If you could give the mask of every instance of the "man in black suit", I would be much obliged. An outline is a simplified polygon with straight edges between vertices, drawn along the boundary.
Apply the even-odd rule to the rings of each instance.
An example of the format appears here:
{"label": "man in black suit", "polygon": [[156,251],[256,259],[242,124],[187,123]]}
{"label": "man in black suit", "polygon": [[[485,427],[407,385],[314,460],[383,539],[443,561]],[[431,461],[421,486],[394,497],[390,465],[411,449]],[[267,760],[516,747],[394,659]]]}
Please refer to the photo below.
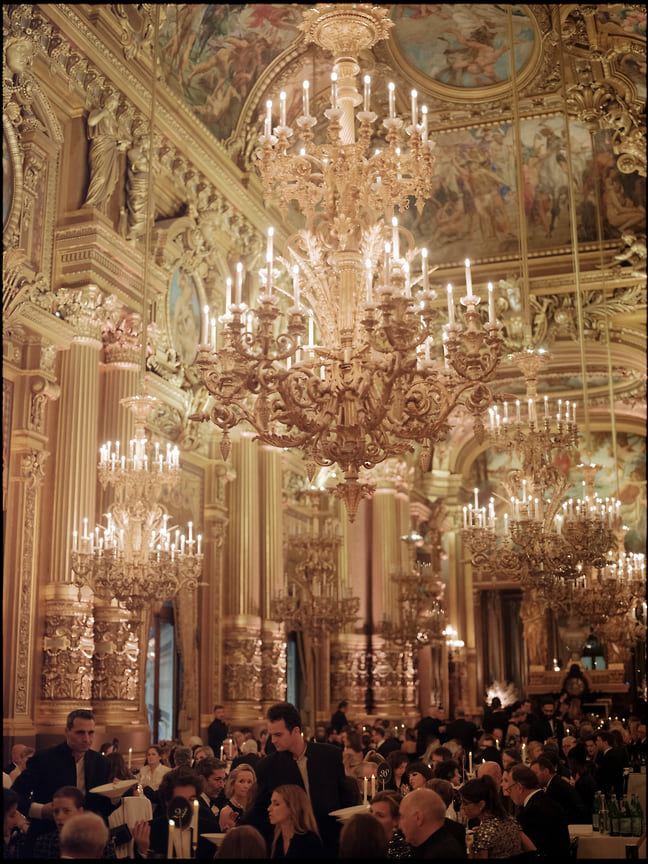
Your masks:
{"label": "man in black suit", "polygon": [[199,761],[195,769],[202,778],[203,786],[202,792],[198,798],[200,808],[208,810],[211,814],[217,818],[221,809],[226,805],[226,798],[223,791],[227,774],[227,766],[225,762],[214,758],[209,757]]}
{"label": "man in black suit", "polygon": [[584,810],[573,786],[561,776],[557,774],[555,765],[551,758],[542,753],[530,766],[536,775],[540,786],[551,799],[562,808],[569,824],[580,824],[585,823]]}
{"label": "man in black suit", "polygon": [[599,752],[597,762],[598,766],[596,778],[602,792],[608,797],[611,793],[621,798],[624,793],[623,770],[627,763],[626,756],[622,749],[614,746],[614,738],[608,731],[601,731],[596,733],[595,740]]}
{"label": "man in black suit", "polygon": [[385,729],[381,726],[377,725],[371,728],[371,736],[373,749],[381,756],[386,759],[389,753],[395,750],[400,750],[401,742],[396,738],[386,736]]}
{"label": "man in black suit", "polygon": [[537,777],[533,770],[523,765],[516,765],[511,771],[512,784],[509,788],[509,795],[518,809],[516,817],[523,831],[531,840],[542,855],[552,859],[568,858],[570,851],[570,839],[567,819],[563,811],[539,786]]}
{"label": "man in black suit", "polygon": [[221,747],[228,734],[228,727],[224,719],[224,705],[215,705],[214,710],[213,719],[207,730],[208,744],[213,750],[215,758],[220,758]]}
{"label": "man in black suit", "polygon": [[456,739],[460,742],[465,753],[473,752],[478,731],[475,723],[466,719],[464,709],[457,709],[456,714],[456,718],[447,725],[446,730],[446,740]]}
{"label": "man in black suit", "polygon": [[85,810],[91,810],[106,818],[115,807],[106,796],[89,794],[89,789],[109,783],[109,765],[105,757],[90,748],[94,742],[95,722],[93,712],[83,709],[76,709],[67,716],[65,731],[65,741],[53,747],[38,751],[28,760],[25,768],[15,780],[13,787],[20,797],[19,810],[31,819],[27,842],[28,846],[42,833],[48,833],[54,829],[52,800],[57,789],[63,786],[75,786],[85,794]]}
{"label": "man in black suit", "polygon": [[294,705],[285,702],[272,705],[267,714],[268,728],[276,751],[260,761],[256,767],[258,790],[252,810],[241,821],[257,828],[270,841],[273,831],[269,822],[267,810],[272,793],[278,786],[285,784],[295,784],[303,787],[309,795],[326,854],[330,857],[336,857],[340,826],[335,818],[328,815],[331,811],[355,804],[350,797],[344,771],[341,750],[333,745],[305,741],[302,733],[300,713]]}
{"label": "man in black suit", "polygon": [[401,801],[399,811],[399,826],[412,850],[412,858],[462,859],[467,857],[465,845],[462,847],[461,843],[445,826],[446,805],[442,798],[431,789],[419,788],[407,794]]}
{"label": "man in black suit", "polygon": [[545,697],[542,702],[542,716],[539,717],[532,723],[529,736],[529,741],[537,740],[543,743],[550,739],[554,739],[559,745],[564,735],[564,728],[561,720],[555,717],[555,701],[550,697]]}

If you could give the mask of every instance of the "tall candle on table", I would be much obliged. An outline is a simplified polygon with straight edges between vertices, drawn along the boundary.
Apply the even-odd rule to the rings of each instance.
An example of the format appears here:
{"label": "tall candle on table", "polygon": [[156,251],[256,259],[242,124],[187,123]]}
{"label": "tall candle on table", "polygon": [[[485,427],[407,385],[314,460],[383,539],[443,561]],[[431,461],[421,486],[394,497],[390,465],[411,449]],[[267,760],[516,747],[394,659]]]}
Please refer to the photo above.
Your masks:
{"label": "tall candle on table", "polygon": [[473,770],[473,761],[472,752],[469,751],[469,773],[472,774]]}
{"label": "tall candle on table", "polygon": [[368,781],[367,777],[363,777],[363,804],[367,804],[368,788]]}
{"label": "tall candle on table", "polygon": [[132,766],[132,748],[129,748],[128,755],[128,769],[130,770]]}
{"label": "tall candle on table", "polygon": [[372,800],[375,796],[376,792],[376,776],[372,773],[371,780],[371,792]]}
{"label": "tall candle on table", "polygon": [[175,823],[173,820],[169,820],[168,840],[167,855],[168,860],[173,857],[174,841],[174,835]]}

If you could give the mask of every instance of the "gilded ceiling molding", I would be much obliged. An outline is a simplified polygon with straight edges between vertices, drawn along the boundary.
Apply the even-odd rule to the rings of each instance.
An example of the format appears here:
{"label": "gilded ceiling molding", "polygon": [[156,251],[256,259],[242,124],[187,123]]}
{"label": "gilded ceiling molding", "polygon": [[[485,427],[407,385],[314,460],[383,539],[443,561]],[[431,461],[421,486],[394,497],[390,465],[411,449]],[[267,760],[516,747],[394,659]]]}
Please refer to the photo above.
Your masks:
{"label": "gilded ceiling molding", "polygon": [[142,3],[140,4],[110,4],[110,8],[120,24],[120,40],[122,44],[125,59],[129,61],[134,59],[139,52],[143,49],[150,53],[152,49],[152,40],[154,31],[153,10],[155,5],[159,5],[161,12],[160,20],[164,20],[165,4],[154,4]]}

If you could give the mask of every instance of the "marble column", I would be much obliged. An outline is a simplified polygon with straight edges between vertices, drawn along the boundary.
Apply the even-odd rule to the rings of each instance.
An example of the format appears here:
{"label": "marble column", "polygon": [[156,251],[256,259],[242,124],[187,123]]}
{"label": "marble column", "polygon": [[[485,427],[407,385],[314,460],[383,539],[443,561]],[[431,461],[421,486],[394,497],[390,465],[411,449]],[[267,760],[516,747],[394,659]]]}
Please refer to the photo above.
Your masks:
{"label": "marble column", "polygon": [[254,441],[251,433],[242,433],[233,442],[231,459],[237,478],[229,487],[230,530],[228,540],[228,552],[223,597],[224,627],[223,685],[226,714],[232,724],[238,725],[252,722],[260,716],[262,687],[260,588],[261,529],[260,516],[261,499],[259,484],[260,469],[258,444]]}
{"label": "marble column", "polygon": [[270,619],[270,605],[274,591],[283,588],[284,582],[282,472],[282,452],[277,448],[261,444],[259,452],[262,506],[260,516],[261,553],[260,560],[261,617],[262,621],[261,644],[261,704],[264,715],[270,705],[286,699],[286,641],[284,624]]}
{"label": "marble column", "polygon": [[95,508],[97,485],[99,385],[99,354],[101,347],[101,318],[99,289],[90,285],[71,295],[66,319],[74,328],[75,334],[69,349],[61,354],[60,379],[61,395],[59,403],[51,534],[50,581],[43,592],[45,633],[40,711],[40,720],[46,724],[62,722],[71,709],[90,705],[92,695],[93,613],[91,593],[85,590],[81,596],[73,581],[70,559],[74,530],[83,532],[83,519],[88,518],[88,530],[92,529],[96,521]]}

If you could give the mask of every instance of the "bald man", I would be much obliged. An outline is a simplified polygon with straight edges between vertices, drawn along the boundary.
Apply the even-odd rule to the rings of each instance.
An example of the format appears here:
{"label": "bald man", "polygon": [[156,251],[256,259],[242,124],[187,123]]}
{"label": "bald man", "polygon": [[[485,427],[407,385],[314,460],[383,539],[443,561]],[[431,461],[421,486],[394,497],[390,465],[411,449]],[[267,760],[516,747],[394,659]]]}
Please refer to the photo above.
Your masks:
{"label": "bald man", "polygon": [[487,775],[492,777],[498,789],[501,789],[502,774],[502,770],[499,764],[493,761],[484,761],[477,768],[477,777],[480,778]]}
{"label": "bald man", "polygon": [[466,850],[444,825],[445,820],[446,806],[441,797],[431,789],[421,788],[409,793],[401,800],[399,826],[412,850],[412,858],[462,859],[467,857]]}
{"label": "bald man", "polygon": [[103,819],[97,814],[90,812],[84,812],[67,820],[60,830],[60,850],[61,858],[102,859],[109,835],[108,829]]}

